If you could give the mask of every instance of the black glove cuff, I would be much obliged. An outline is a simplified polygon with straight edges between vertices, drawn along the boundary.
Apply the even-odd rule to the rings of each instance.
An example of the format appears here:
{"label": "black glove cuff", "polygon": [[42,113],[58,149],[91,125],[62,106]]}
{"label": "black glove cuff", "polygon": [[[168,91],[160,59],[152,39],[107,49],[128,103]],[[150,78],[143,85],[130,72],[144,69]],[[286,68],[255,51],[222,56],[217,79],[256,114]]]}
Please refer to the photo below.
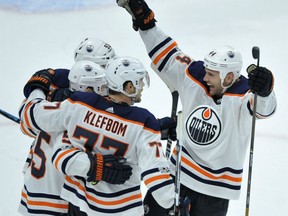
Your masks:
{"label": "black glove cuff", "polygon": [[154,15],[153,11],[150,10],[145,16],[142,17],[144,18],[139,19],[139,18],[135,20],[136,19],[131,20],[133,21],[133,29],[136,31],[138,31],[138,29],[142,29],[140,30],[145,31],[150,29],[154,27],[155,27],[155,22],[158,22],[154,19]]}

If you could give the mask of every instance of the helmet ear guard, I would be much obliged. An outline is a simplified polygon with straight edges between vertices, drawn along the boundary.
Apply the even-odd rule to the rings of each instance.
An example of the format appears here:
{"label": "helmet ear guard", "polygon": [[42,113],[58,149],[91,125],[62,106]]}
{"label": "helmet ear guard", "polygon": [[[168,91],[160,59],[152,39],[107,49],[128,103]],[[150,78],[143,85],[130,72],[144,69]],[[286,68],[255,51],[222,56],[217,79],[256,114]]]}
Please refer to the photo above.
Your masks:
{"label": "helmet ear guard", "polygon": [[115,55],[114,49],[107,43],[102,40],[94,38],[87,38],[83,41],[76,47],[74,57],[75,62],[82,60],[89,60],[94,62],[104,67],[110,59],[112,59]]}
{"label": "helmet ear guard", "polygon": [[221,80],[221,84],[224,89],[223,84],[225,78],[228,73],[232,72],[234,75],[234,79],[230,86],[239,78],[241,74],[242,62],[242,57],[240,53],[232,47],[230,46],[222,46],[215,49],[214,49],[210,52],[204,57],[204,66],[210,70],[219,71],[219,75]]}
{"label": "helmet ear guard", "polygon": [[[145,68],[144,66],[138,59],[126,56],[122,57],[115,57],[109,61],[105,68],[106,72],[106,77],[108,84],[108,88],[114,91],[123,93],[124,94],[129,97],[134,97],[137,95],[139,90],[141,90],[146,87],[148,88],[150,84],[150,79],[148,73]],[[123,84],[128,81],[131,81],[136,90],[134,94],[129,94],[123,90]]]}
{"label": "helmet ear guard", "polygon": [[68,77],[70,84],[70,89],[73,91],[78,91],[85,92],[88,87],[92,87],[94,91],[96,93],[104,96],[108,94],[107,81],[105,75],[105,70],[99,65],[91,61],[86,60],[82,60],[75,63],[74,64],[71,69],[69,73]]}

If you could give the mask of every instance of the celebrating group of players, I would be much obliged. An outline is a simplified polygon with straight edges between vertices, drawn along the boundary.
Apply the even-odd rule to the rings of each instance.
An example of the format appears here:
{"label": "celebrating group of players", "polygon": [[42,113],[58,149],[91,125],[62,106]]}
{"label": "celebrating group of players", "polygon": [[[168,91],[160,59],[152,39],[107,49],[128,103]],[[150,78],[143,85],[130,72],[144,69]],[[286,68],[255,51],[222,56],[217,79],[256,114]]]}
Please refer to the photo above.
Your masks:
{"label": "celebrating group of players", "polygon": [[[75,64],[69,69],[43,69],[33,74],[24,87],[25,100],[20,108],[21,128],[24,133],[34,138],[24,174],[24,185],[18,211],[24,215],[67,215],[71,216],[104,215],[169,215],[226,216],[230,199],[239,199],[244,161],[251,131],[251,122],[253,110],[254,94],[258,93],[257,118],[267,118],[273,115],[276,109],[276,99],[273,89],[274,79],[271,71],[263,67],[252,65],[248,67],[249,79],[241,75],[242,61],[241,53],[229,46],[216,48],[207,54],[202,62],[194,60],[181,51],[174,40],[162,32],[155,23],[154,14],[144,0],[117,0],[118,5],[125,8],[132,16],[133,28],[139,32],[152,62],[152,68],[171,90],[179,92],[183,110],[183,124],[177,126],[181,128],[181,177],[180,204],[178,209],[173,208],[175,195],[174,176],[177,155],[173,152],[171,158],[166,159],[160,139],[165,139],[164,130],[175,133],[176,119],[168,118],[158,119],[146,109],[133,105],[141,101],[141,94],[144,88],[149,87],[149,75],[142,63],[136,58],[125,56],[116,56],[112,47],[101,39],[87,38],[75,49]],[[141,192],[141,181],[147,186],[147,194],[144,200],[145,209]]]}
{"label": "celebrating group of players", "polygon": [[[166,208],[173,205],[173,180],[169,174],[168,163],[163,154],[160,139],[160,125],[162,130],[176,126],[176,121],[168,118],[157,119],[145,109],[131,106],[135,103],[140,102],[142,89],[149,86],[149,76],[143,64],[137,59],[130,57],[116,57],[114,51],[110,45],[99,39],[87,38],[75,49],[75,62],[70,71],[66,69],[46,69],[36,72],[24,87],[25,102],[20,112],[22,131],[36,138],[31,147],[32,154],[28,158],[28,168],[25,174],[24,184],[19,212],[25,215],[33,214],[56,215],[67,213],[69,200],[69,215],[79,215],[80,209],[90,215],[97,213],[101,215],[126,212],[132,215],[142,214],[142,199],[140,185],[142,179],[161,201]],[[33,113],[36,108],[44,111],[42,116],[36,120],[38,114]],[[161,196],[165,191],[171,194],[168,199]],[[68,124],[65,126],[59,122],[64,121]],[[45,101],[46,97],[51,102]]]}

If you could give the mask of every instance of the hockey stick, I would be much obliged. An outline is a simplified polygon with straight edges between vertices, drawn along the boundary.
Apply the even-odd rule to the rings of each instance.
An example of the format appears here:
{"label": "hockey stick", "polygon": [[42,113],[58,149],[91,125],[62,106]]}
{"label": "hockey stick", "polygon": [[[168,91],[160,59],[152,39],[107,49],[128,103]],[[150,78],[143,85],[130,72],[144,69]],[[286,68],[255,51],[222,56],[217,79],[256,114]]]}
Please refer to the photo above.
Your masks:
{"label": "hockey stick", "polygon": [[[254,146],[255,129],[256,121],[256,115],[257,97],[258,95],[256,91],[254,94],[253,110],[252,125],[251,139],[250,148],[249,162],[248,181],[247,186],[246,203],[246,207],[245,216],[249,216],[250,200],[251,185],[252,171],[253,160]],[[257,67],[259,67],[260,55],[260,51],[259,47],[255,46],[252,49],[252,55],[254,59],[257,59]]]}
{"label": "hockey stick", "polygon": [[1,114],[11,120],[19,124],[20,123],[20,119],[13,115],[1,109],[0,110],[0,114]]}
{"label": "hockey stick", "polygon": [[[176,90],[171,93],[172,95],[172,103],[171,118],[176,118],[177,114],[176,115],[177,111],[177,108],[179,95],[178,90],[177,92]],[[171,138],[169,132],[168,135],[166,150],[166,157],[168,158],[170,157],[172,142],[174,141]]]}

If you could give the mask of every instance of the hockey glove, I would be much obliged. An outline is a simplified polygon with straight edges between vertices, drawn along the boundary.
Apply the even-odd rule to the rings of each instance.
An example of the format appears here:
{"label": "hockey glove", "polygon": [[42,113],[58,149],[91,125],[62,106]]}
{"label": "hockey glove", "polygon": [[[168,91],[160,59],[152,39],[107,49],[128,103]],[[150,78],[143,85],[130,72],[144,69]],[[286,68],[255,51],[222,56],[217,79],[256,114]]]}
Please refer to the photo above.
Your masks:
{"label": "hockey glove", "polygon": [[165,117],[158,120],[160,126],[161,134],[161,140],[166,140],[168,139],[168,135],[174,142],[176,139],[176,134],[177,118]]}
{"label": "hockey glove", "polygon": [[30,79],[26,84],[23,91],[26,98],[28,98],[30,94],[34,89],[38,88],[43,90],[45,94],[48,94],[50,86],[52,82],[54,74],[54,70],[50,68],[48,69],[44,69],[36,72]]}
{"label": "hockey glove", "polygon": [[51,90],[47,96],[47,100],[52,102],[56,102],[60,101],[59,102],[63,101],[68,98],[73,94],[73,90],[72,92],[69,88],[60,88],[56,89],[52,91]]}
{"label": "hockey glove", "polygon": [[256,65],[252,64],[247,68],[247,70],[249,79],[248,80],[248,84],[250,88],[253,93],[258,93],[259,96],[265,97],[269,95],[272,91],[273,89],[274,79],[272,74],[271,71],[264,67],[257,67]]}
{"label": "hockey glove", "polygon": [[138,31],[139,27],[142,30],[147,30],[153,28],[155,25],[156,20],[154,18],[154,13],[149,7],[144,0],[116,0],[118,5],[121,7],[123,7],[132,15],[133,21],[133,27],[135,31]]}
{"label": "hockey glove", "polygon": [[111,184],[124,184],[126,180],[128,180],[132,174],[132,167],[124,164],[126,160],[127,159],[116,156],[112,155],[107,155],[95,154],[87,153],[91,163],[90,168],[90,169],[87,174],[88,178],[87,179],[88,182],[93,182],[101,181],[101,180]]}

